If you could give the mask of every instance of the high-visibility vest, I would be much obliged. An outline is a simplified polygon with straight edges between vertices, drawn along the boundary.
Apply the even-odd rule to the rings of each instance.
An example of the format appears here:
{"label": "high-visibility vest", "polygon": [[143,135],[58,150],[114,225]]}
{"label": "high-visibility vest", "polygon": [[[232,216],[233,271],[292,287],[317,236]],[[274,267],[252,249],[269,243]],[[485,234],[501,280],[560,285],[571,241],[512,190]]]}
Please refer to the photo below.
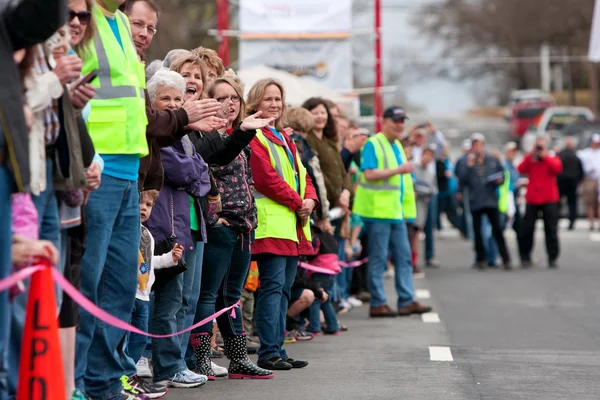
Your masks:
{"label": "high-visibility vest", "polygon": [[[354,200],[353,211],[356,214],[364,218],[381,219],[390,219],[397,220],[403,218],[402,200],[400,197],[402,193],[403,180],[402,176],[398,174],[384,180],[374,181],[368,181],[364,175],[364,171],[361,171],[358,185]],[[373,145],[378,163],[378,169],[393,169],[398,167],[399,165],[390,142],[381,132],[369,139]],[[399,140],[394,140],[396,145],[402,148]]]}
{"label": "high-visibility vest", "polygon": [[[403,174],[402,177],[404,185],[403,189],[402,202],[403,215],[405,219],[410,220],[416,219],[417,215],[416,197],[415,194],[413,180],[411,174]],[[407,159],[402,145],[400,143],[400,148],[403,160],[407,162]]]}
{"label": "high-visibility vest", "polygon": [[[258,225],[255,232],[255,239],[273,238],[290,240],[298,243],[297,224],[297,214],[286,206],[279,203],[269,198],[263,194],[255,190],[254,195],[256,203],[258,219]],[[271,164],[278,176],[288,184],[292,190],[296,191],[296,177],[298,177],[299,195],[304,200],[306,189],[306,184],[307,172],[297,152],[294,156],[296,160],[296,165],[291,166],[286,148],[269,140],[259,128],[255,137],[268,149]],[[302,227],[306,238],[309,242],[311,238],[310,223],[307,221],[306,225]]]}
{"label": "high-visibility vest", "polygon": [[99,31],[83,60],[82,75],[97,70],[98,78],[93,80],[92,84],[96,89],[96,95],[90,102],[91,109],[87,123],[88,130],[96,151],[100,154],[138,154],[142,157],[148,154],[148,147],[145,133],[147,122],[145,106],[145,75],[144,66],[139,60],[133,43],[128,18],[118,10],[115,16],[123,48],[119,44],[108,22],[99,7],[93,7],[93,17]]}
{"label": "high-visibility vest", "polygon": [[510,174],[508,170],[505,170],[504,175],[505,175],[503,184],[499,188],[499,193],[498,208],[500,212],[506,214],[508,211],[509,198],[510,186]]}

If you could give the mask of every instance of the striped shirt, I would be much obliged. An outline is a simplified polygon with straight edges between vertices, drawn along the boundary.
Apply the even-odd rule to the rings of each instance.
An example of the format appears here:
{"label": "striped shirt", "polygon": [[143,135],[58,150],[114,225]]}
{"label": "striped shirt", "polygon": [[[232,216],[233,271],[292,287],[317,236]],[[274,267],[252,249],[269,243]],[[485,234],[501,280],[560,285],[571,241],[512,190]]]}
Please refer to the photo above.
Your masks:
{"label": "striped shirt", "polygon": [[[56,99],[54,99],[51,106],[48,107],[42,111],[42,118],[44,126],[45,145],[50,145],[55,143],[60,133],[60,123],[58,113],[58,104]],[[37,52],[35,54],[34,65],[37,75],[43,75],[52,71],[49,66],[42,46],[38,45],[36,48]]]}

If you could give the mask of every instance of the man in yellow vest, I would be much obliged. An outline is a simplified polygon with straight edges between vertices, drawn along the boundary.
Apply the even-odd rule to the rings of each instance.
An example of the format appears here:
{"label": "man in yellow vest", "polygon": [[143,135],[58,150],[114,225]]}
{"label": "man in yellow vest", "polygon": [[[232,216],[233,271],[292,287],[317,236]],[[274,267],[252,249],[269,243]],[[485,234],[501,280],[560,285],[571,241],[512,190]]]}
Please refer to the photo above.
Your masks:
{"label": "man in yellow vest", "polygon": [[[81,292],[94,303],[117,318],[128,322],[132,314],[137,284],[137,269],[140,228],[139,195],[137,183],[140,158],[149,153],[146,138],[145,75],[144,66],[140,63],[133,43],[128,18],[117,8],[126,0],[98,0],[91,11],[98,33],[83,60],[82,74],[96,71],[98,77],[90,83],[96,88],[96,97],[90,101],[91,110],[86,124],[96,150],[104,158],[105,166],[100,187],[89,195],[86,210],[87,233],[86,248],[81,265]],[[77,337],[75,378],[77,387],[93,399],[138,398],[135,391],[123,376],[124,369],[116,348],[123,345],[126,332],[97,321],[95,317],[82,309]]]}
{"label": "man in yellow vest", "polygon": [[[371,294],[370,317],[391,317],[425,313],[431,311],[431,307],[425,306],[414,301],[414,285],[412,273],[411,251],[403,208],[404,196],[404,175],[412,173],[414,166],[403,157],[403,151],[399,140],[405,128],[406,113],[402,107],[390,107],[384,113],[383,131],[369,139],[361,151],[361,172],[353,209],[354,213],[362,217],[366,226],[369,240],[368,251],[369,262],[368,267],[368,281]],[[395,269],[395,285],[398,296],[396,312],[388,307],[384,284],[384,274],[386,270],[390,249]]]}

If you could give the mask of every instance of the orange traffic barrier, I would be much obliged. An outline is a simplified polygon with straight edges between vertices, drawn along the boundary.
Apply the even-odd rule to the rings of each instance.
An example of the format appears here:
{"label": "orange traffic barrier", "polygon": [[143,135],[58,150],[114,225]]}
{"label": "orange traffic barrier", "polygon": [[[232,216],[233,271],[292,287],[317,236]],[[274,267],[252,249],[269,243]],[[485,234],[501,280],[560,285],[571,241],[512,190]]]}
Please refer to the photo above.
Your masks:
{"label": "orange traffic barrier", "polygon": [[49,263],[43,260],[42,265],[48,268],[35,272],[31,278],[22,346],[21,351],[17,400],[61,400],[66,399],[66,393],[57,321],[55,291]]}

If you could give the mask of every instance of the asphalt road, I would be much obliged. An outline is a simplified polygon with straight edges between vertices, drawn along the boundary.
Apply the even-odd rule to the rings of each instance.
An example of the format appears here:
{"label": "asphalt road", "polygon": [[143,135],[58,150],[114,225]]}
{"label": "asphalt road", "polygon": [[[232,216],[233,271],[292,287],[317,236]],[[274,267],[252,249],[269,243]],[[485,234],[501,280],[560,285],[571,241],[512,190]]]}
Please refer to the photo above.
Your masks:
{"label": "asphalt road", "polygon": [[[220,398],[233,400],[296,399],[312,398],[328,399],[600,399],[600,387],[597,382],[600,362],[600,266],[598,262],[600,233],[590,234],[582,223],[576,232],[561,231],[562,254],[558,271],[546,268],[542,233],[538,232],[536,255],[539,264],[534,269],[505,272],[500,270],[476,271],[469,266],[473,258],[471,244],[462,240],[453,232],[444,231],[437,238],[437,255],[442,264],[440,268],[426,270],[425,277],[415,280],[420,301],[433,305],[435,314],[387,320],[369,320],[367,306],[356,309],[340,318],[351,330],[337,337],[320,337],[308,342],[286,345],[292,357],[309,360],[310,365],[304,369],[276,373],[275,379],[268,381],[236,381],[220,379],[197,389],[170,391],[166,399]],[[508,233],[512,253],[516,255],[514,238]],[[392,281],[388,281],[389,300],[393,303]]]}

